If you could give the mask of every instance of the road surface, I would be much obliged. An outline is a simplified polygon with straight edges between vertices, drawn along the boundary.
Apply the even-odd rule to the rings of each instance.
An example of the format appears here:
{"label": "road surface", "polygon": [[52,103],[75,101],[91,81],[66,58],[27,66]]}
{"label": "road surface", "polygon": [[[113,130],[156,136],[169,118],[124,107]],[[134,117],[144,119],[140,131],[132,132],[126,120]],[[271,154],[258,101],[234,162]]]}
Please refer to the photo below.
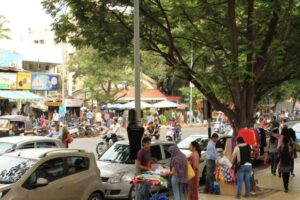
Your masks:
{"label": "road surface", "polygon": [[[93,152],[97,158],[96,149],[96,147],[99,142],[100,142],[101,138],[99,137],[93,137],[91,138],[77,138],[70,144],[70,148],[81,149],[83,149],[89,152]],[[190,135],[197,134],[207,134],[207,128],[199,127],[184,127],[186,128],[182,128],[183,133],[183,137],[181,138],[184,138]],[[162,128],[161,131],[161,135],[160,139],[165,141],[165,137],[167,130],[166,128]],[[127,139],[127,133],[125,129],[122,129],[122,135],[126,137]]]}

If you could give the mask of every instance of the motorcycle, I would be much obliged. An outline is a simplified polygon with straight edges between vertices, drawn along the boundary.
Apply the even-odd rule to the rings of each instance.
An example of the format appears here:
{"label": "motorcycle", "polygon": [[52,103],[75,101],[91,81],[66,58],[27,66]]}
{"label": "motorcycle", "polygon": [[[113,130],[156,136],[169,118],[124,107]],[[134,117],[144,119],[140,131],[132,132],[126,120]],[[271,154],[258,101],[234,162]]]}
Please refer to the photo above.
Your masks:
{"label": "motorcycle", "polygon": [[38,127],[35,131],[35,135],[40,136],[47,136],[49,133],[49,128],[46,126],[42,127]]}
{"label": "motorcycle", "polygon": [[148,131],[146,132],[146,136],[151,137],[149,138],[159,140],[160,136],[160,125],[156,125],[158,126],[155,126],[153,132],[152,133]]}
{"label": "motorcycle", "polygon": [[119,141],[125,140],[125,138],[124,137],[120,135],[116,135],[115,133],[110,132],[110,129],[109,129],[104,132],[104,133],[101,137],[102,141],[98,143],[96,147],[96,151],[98,155],[99,158],[103,153],[104,152],[111,146],[116,142]]}
{"label": "motorcycle", "polygon": [[173,126],[171,126],[168,130],[166,134],[166,140],[169,141],[173,141],[177,143],[180,141],[181,141],[182,134],[181,127],[178,123],[177,125]]}

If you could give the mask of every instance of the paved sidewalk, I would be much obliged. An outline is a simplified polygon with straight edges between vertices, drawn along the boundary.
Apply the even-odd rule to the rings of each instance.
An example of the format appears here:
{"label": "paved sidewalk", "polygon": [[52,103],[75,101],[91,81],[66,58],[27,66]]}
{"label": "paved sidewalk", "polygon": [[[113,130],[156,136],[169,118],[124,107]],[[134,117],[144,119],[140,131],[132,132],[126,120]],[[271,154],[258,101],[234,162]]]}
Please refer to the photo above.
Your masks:
{"label": "paved sidewalk", "polygon": [[[256,173],[256,177],[254,178],[258,180],[258,186],[261,190],[261,192],[258,192],[256,196],[252,196],[248,199],[259,200],[300,200],[300,158],[295,159],[295,172],[293,172],[297,175],[294,177],[290,177],[289,189],[289,193],[284,193],[283,187],[283,183],[282,179],[277,176],[272,175],[269,168],[260,171]],[[216,195],[209,195],[201,193],[199,195],[199,200],[230,200],[235,199],[234,196]],[[241,199],[247,199],[242,197]]]}

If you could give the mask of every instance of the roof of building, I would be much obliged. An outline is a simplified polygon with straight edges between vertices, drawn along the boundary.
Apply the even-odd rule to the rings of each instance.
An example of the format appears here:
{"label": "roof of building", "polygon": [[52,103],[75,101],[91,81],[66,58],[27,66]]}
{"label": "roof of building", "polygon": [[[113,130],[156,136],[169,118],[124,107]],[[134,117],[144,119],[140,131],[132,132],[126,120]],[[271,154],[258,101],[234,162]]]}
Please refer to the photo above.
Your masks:
{"label": "roof of building", "polygon": [[[167,96],[163,94],[160,90],[156,89],[151,89],[147,90],[142,90],[141,93],[141,100],[147,101],[148,100],[158,100],[156,101],[162,100],[166,100]],[[129,88],[131,89],[127,90],[121,92],[117,94],[117,97],[121,97],[120,100],[130,101],[135,99],[134,98],[135,93],[134,88]]]}

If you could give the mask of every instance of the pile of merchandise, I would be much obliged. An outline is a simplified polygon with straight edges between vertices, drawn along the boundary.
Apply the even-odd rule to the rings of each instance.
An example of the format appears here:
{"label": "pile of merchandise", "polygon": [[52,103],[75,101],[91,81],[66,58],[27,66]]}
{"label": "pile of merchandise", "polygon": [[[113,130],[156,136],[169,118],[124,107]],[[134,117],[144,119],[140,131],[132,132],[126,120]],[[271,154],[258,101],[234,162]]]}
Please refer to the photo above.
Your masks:
{"label": "pile of merchandise", "polygon": [[162,186],[166,188],[168,187],[168,183],[167,179],[166,179],[159,175],[149,174],[143,174],[136,176],[132,181],[132,182],[134,185],[138,183],[148,183],[152,186]]}
{"label": "pile of merchandise", "polygon": [[216,168],[215,175],[216,181],[222,183],[234,184],[236,179],[236,177],[235,173],[233,169],[226,166],[220,166]]}

